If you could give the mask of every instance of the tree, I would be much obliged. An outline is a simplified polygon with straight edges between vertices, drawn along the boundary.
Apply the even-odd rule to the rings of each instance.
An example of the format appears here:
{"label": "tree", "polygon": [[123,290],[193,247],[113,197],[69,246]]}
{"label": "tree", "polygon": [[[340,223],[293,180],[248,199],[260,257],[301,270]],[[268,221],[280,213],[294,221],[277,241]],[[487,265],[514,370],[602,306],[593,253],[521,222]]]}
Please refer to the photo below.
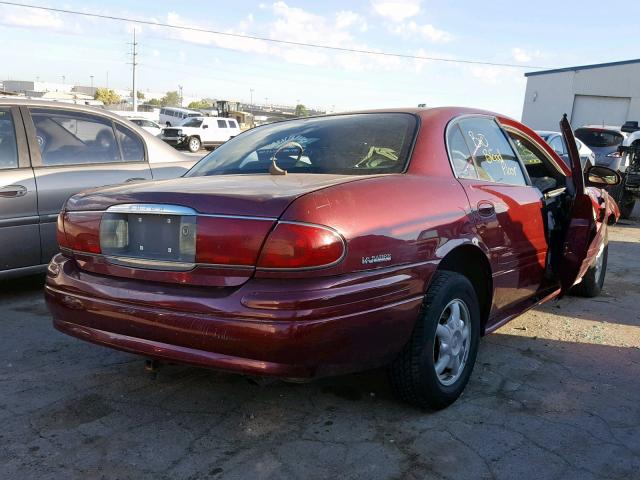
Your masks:
{"label": "tree", "polygon": [[161,100],[160,100],[156,98],[152,98],[145,103],[148,105],[157,106],[161,106]]}
{"label": "tree", "polygon": [[295,108],[295,116],[298,117],[304,117],[309,116],[309,112],[305,105],[301,104],[297,104]]}
{"label": "tree", "polygon": [[144,100],[145,98],[145,96],[143,92],[139,91],[137,91],[137,99],[140,100]]}
{"label": "tree", "polygon": [[161,100],[161,105],[164,106],[175,107],[180,106],[180,96],[177,91],[170,91],[165,94],[165,95]]}
{"label": "tree", "polygon": [[103,88],[97,88],[94,95],[94,99],[102,101],[106,105],[116,104],[121,102],[121,98],[114,90]]}
{"label": "tree", "polygon": [[194,101],[190,103],[189,102],[188,108],[193,109],[203,109],[212,107],[212,103],[206,99],[202,99],[198,101]]}

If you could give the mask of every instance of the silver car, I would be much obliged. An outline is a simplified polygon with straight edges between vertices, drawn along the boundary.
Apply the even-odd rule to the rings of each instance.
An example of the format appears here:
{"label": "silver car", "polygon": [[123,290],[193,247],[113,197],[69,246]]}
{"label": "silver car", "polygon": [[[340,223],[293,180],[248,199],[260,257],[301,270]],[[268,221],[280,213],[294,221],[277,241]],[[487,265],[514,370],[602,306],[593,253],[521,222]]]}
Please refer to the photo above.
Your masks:
{"label": "silver car", "polygon": [[198,160],[178,152],[160,140],[122,117],[105,110],[86,106],[24,99],[4,98],[0,100],[0,247],[0,279],[43,271],[51,258],[57,252],[56,223],[59,210],[68,197],[84,189],[127,182],[179,177]]}

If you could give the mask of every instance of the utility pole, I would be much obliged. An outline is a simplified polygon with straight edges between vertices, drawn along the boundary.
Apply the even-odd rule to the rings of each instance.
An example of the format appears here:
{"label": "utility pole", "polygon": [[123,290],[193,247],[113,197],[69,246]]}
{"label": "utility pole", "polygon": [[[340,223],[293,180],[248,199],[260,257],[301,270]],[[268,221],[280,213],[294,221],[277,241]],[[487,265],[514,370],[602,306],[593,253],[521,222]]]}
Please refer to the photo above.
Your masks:
{"label": "utility pole", "polygon": [[132,54],[132,97],[133,111],[137,112],[138,101],[137,97],[136,82],[136,67],[138,64],[136,61],[138,53],[137,52],[136,31],[134,27],[133,33]]}
{"label": "utility pole", "polygon": [[254,90],[252,87],[250,90],[250,105],[253,105],[253,96]]}
{"label": "utility pole", "polygon": [[180,107],[183,107],[183,87],[182,85],[178,85],[180,97]]}
{"label": "utility pole", "polygon": [[90,75],[91,87],[92,90],[94,86],[94,75]]}

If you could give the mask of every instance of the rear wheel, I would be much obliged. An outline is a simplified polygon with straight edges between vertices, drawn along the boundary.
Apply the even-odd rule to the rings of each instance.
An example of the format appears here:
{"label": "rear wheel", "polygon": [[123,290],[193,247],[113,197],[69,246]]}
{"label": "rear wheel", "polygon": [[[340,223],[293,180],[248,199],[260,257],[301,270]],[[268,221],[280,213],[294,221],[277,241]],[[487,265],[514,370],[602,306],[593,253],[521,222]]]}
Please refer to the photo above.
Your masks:
{"label": "rear wheel", "polygon": [[437,409],[441,409],[451,404],[460,396],[470,377],[476,358],[480,333],[480,310],[475,290],[467,278],[455,272],[440,271],[435,274],[425,298],[423,307],[409,342],[390,367],[390,378],[392,387],[401,399],[416,406]]}
{"label": "rear wheel", "polygon": [[604,283],[606,272],[608,256],[608,244],[605,240],[599,251],[592,266],[588,269],[580,283],[573,287],[572,292],[573,294],[585,297],[595,297],[600,294]]}
{"label": "rear wheel", "polygon": [[190,152],[195,153],[199,151],[201,146],[200,138],[196,137],[190,137],[188,140],[188,148]]}

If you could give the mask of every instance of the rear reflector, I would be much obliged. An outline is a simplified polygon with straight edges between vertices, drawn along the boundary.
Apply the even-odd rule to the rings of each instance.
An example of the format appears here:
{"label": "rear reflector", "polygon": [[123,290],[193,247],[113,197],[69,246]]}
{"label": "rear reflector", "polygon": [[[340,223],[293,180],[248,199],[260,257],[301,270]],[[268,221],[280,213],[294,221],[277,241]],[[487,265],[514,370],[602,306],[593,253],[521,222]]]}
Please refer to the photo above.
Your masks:
{"label": "rear reflector", "polygon": [[100,225],[102,212],[68,212],[64,214],[63,224],[67,247],[73,250],[90,253],[101,254],[100,241]]}
{"label": "rear reflector", "polygon": [[196,262],[201,263],[223,265],[255,266],[262,244],[273,224],[273,221],[264,220],[218,217],[207,217],[203,216],[198,218],[197,223],[198,234],[196,244]]}
{"label": "rear reflector", "polygon": [[346,249],[343,238],[336,232],[328,228],[314,225],[282,222],[278,224],[268,238],[263,248],[258,261],[258,267],[268,269],[286,269],[315,268],[329,266],[341,260],[345,253]]}

